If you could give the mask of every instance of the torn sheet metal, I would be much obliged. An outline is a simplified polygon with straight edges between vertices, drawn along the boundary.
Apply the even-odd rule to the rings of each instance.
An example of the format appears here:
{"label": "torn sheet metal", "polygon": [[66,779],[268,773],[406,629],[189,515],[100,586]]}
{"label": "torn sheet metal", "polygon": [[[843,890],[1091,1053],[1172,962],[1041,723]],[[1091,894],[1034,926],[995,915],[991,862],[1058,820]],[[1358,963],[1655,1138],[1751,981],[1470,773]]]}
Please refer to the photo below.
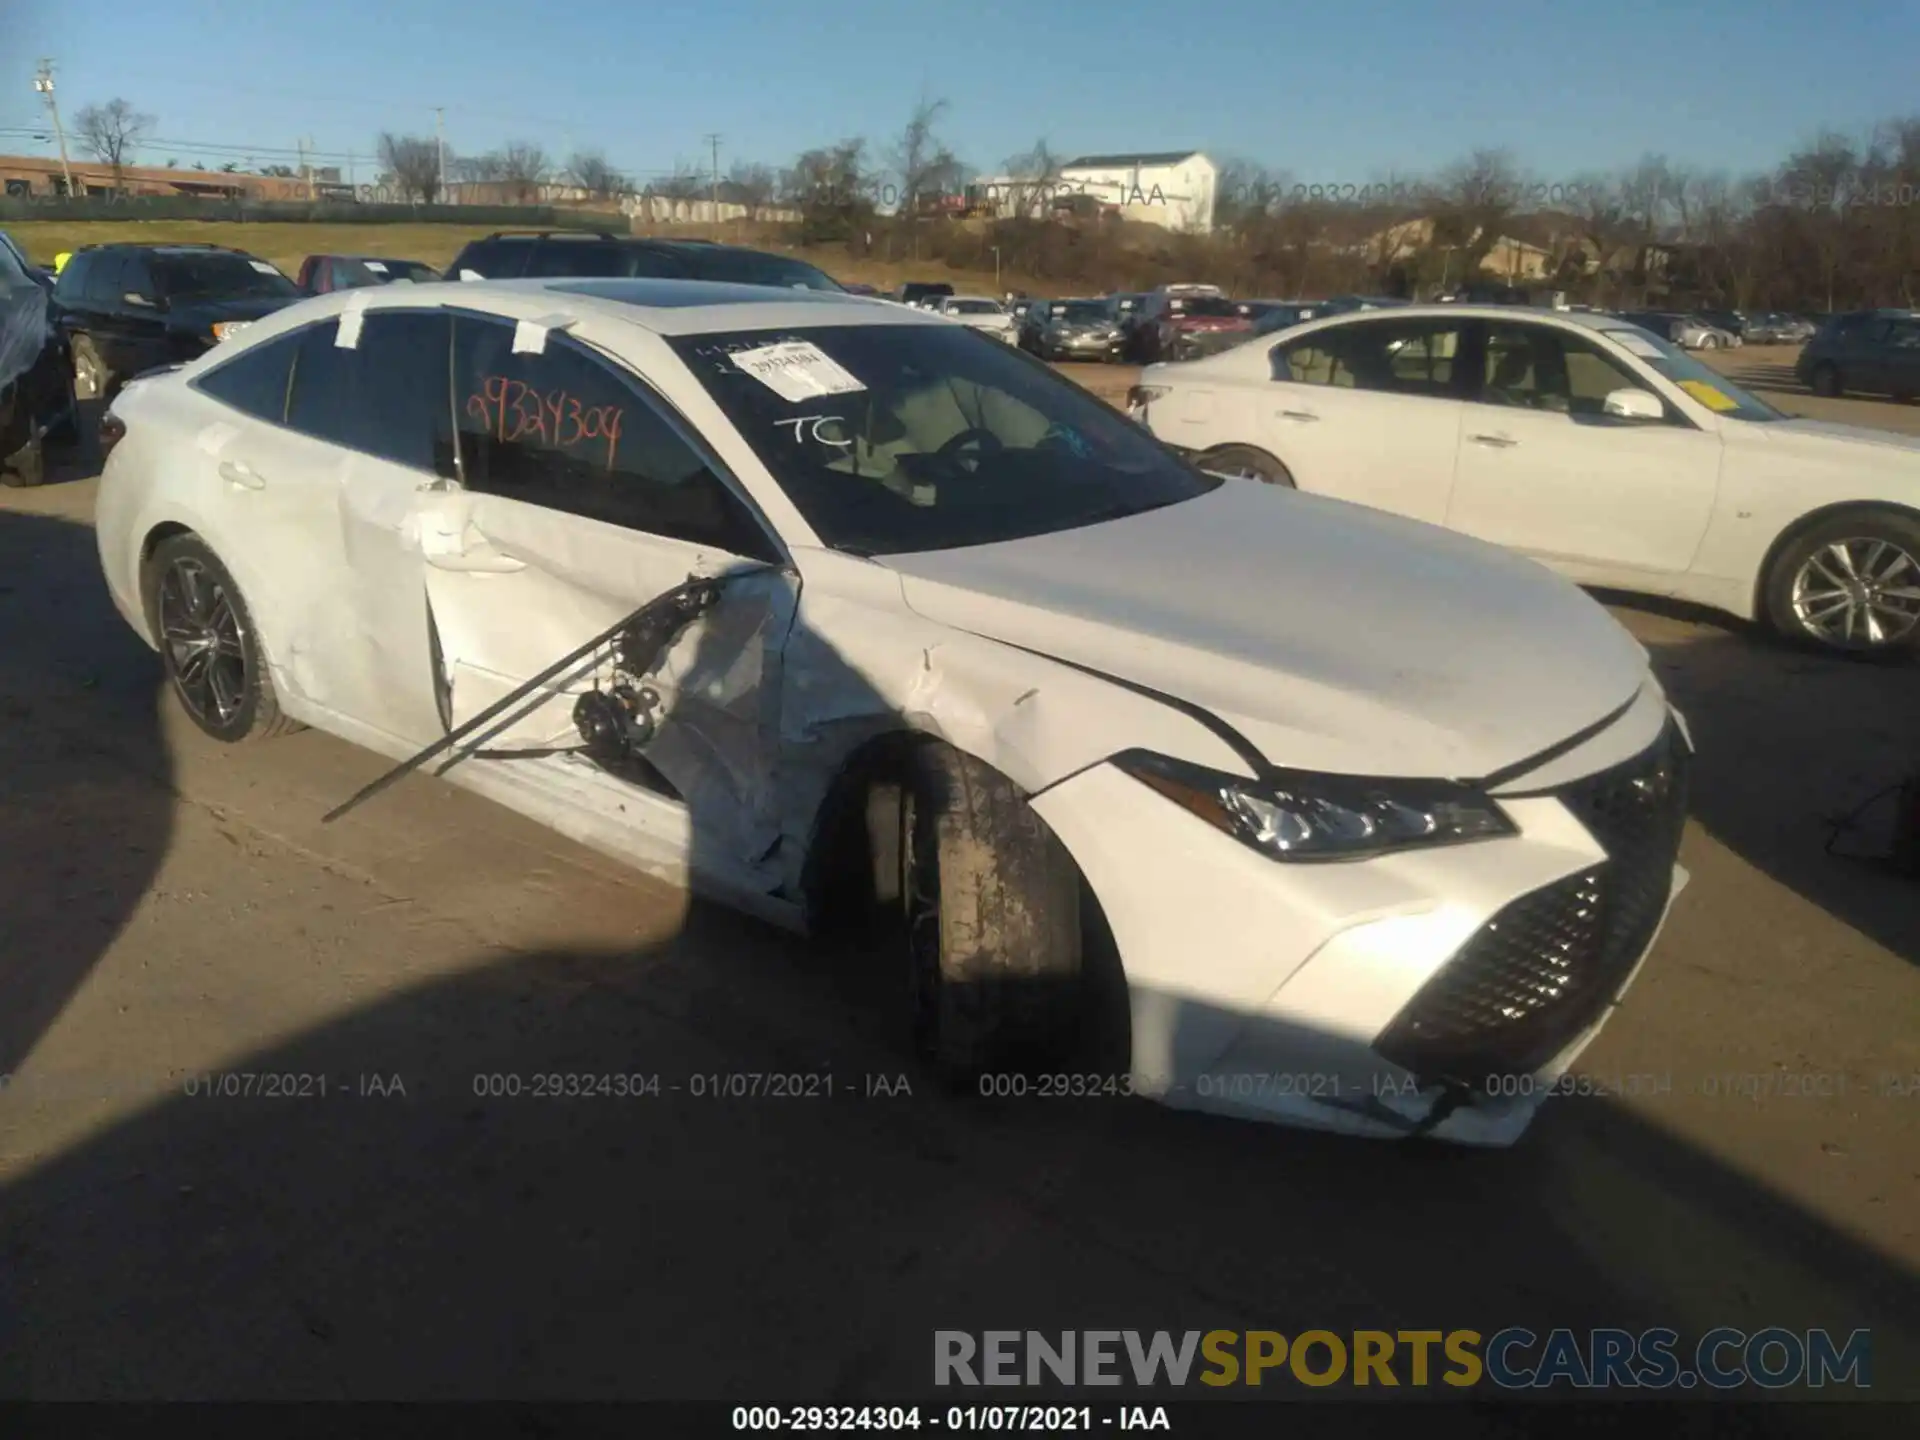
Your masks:
{"label": "torn sheet metal", "polygon": [[548,333],[556,329],[565,330],[576,323],[576,317],[561,312],[534,319],[517,321],[511,349],[513,354],[544,354]]}
{"label": "torn sheet metal", "polygon": [[0,389],[32,370],[45,346],[48,328],[48,296],[42,286],[17,267],[0,268]]}

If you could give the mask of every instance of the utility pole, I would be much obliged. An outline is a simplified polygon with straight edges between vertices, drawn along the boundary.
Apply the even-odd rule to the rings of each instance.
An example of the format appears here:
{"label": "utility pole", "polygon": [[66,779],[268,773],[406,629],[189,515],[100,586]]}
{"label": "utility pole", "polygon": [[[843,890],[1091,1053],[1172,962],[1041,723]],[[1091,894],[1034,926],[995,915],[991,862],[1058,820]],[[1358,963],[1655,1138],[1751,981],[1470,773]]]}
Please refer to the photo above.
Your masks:
{"label": "utility pole", "polygon": [[309,142],[305,139],[296,139],[296,145],[299,156],[300,172],[300,177],[306,184],[309,201],[314,198],[314,188],[312,167],[307,162],[306,153]]}
{"label": "utility pole", "polygon": [[436,138],[438,157],[439,179],[439,197],[442,204],[449,203],[447,188],[447,168],[444,129],[444,107],[435,107],[436,121]]}
{"label": "utility pole", "polygon": [[57,140],[66,194],[71,198],[74,194],[74,187],[62,123],[58,112],[53,75],[53,62],[49,59],[41,59],[34,83],[36,91],[43,95],[50,113]]}
{"label": "utility pole", "polygon": [[723,137],[715,132],[705,137],[712,148],[711,217],[717,234],[720,221],[718,194],[719,178],[719,146]]}

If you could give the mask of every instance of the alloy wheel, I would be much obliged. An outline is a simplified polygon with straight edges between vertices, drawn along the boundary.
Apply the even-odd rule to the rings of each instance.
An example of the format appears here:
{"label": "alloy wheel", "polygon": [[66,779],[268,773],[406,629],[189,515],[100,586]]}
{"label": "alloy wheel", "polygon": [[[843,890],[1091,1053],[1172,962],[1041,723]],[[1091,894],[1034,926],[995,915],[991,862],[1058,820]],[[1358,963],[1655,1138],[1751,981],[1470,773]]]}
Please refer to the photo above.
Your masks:
{"label": "alloy wheel", "polygon": [[1912,635],[1920,624],[1920,562],[1904,547],[1889,540],[1863,537],[1837,540],[1809,554],[1794,578],[1790,597],[1793,613],[1808,635],[1827,643],[1852,648],[1898,644]]}
{"label": "alloy wheel", "polygon": [[188,556],[174,558],[161,580],[158,593],[160,626],[168,667],[182,701],[202,723],[227,726],[243,705],[248,681],[248,644],[239,616],[223,584],[207,568]]}

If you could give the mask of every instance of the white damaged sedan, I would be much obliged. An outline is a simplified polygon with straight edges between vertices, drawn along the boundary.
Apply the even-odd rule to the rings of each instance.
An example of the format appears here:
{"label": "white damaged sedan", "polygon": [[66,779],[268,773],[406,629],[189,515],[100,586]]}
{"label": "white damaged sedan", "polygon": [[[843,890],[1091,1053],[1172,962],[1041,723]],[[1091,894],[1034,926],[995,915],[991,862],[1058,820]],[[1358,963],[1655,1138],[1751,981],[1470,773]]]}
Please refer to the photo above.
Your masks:
{"label": "white damaged sedan", "polygon": [[[1651,948],[1675,893],[1691,743],[1633,639],[1574,585],[1493,546],[1373,510],[1199,472],[1113,410],[1014,349],[927,314],[857,297],[676,281],[561,280],[418,286],[326,296],[280,311],[183,368],[129,384],[102,428],[111,448],[96,508],[104,575],[121,614],[161,655],[174,693],[209,736],[239,742],[302,722],[437,773],[629,863],[800,931],[876,914],[895,918],[918,1044],[943,1072],[971,1079],[1010,1065],[1193,1107],[1362,1134],[1509,1144],[1611,1011]],[[1126,1058],[1115,1075],[1068,1073],[1098,1040]],[[1123,980],[1125,1006],[1096,1005],[1101,980]]]}

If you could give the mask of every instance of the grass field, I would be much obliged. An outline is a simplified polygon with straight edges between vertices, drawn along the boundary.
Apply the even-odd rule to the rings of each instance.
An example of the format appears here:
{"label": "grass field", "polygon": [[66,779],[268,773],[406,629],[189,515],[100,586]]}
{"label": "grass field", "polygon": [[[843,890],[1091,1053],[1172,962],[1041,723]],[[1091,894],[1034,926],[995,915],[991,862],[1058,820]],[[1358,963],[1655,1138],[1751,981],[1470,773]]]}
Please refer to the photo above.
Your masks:
{"label": "grass field", "polygon": [[[6,227],[34,261],[50,266],[57,255],[88,243],[207,243],[239,248],[275,264],[291,276],[308,254],[364,254],[416,260],[444,269],[467,242],[500,227],[426,224],[366,225],[171,221],[107,222],[22,222]],[[906,280],[946,281],[962,292],[996,294],[995,275],[952,271],[942,264],[851,259],[840,246],[791,251],[845,283],[863,283],[890,290]],[[736,234],[730,225],[717,232],[688,229],[685,234],[789,250],[752,234]],[[1036,289],[1035,283],[1010,273],[1001,277],[997,289]]]}

